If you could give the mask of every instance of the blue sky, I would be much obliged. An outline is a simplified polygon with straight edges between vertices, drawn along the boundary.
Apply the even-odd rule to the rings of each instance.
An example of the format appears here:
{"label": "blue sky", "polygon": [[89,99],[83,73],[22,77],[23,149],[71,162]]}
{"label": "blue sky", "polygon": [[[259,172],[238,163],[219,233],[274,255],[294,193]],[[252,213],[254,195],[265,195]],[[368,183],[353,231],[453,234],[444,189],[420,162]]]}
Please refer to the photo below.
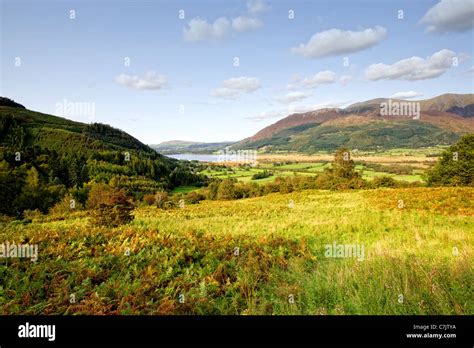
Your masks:
{"label": "blue sky", "polygon": [[[45,1],[1,0],[1,95],[9,97],[31,109],[87,122],[103,122],[122,129],[148,144],[177,139],[199,141],[241,140],[291,113],[331,106],[342,106],[373,98],[394,96],[418,99],[425,99],[445,93],[472,93],[474,88],[473,62],[474,48],[473,28],[474,4],[473,0],[367,1],[289,1],[237,0],[170,1]],[[94,104],[94,116],[77,110],[65,115],[58,112],[58,103],[73,102]],[[239,58],[239,66],[234,66],[234,57]],[[294,18],[289,18],[289,10],[294,11]],[[180,10],[184,10],[184,18],[179,18]],[[131,64],[125,65],[127,56]]]}

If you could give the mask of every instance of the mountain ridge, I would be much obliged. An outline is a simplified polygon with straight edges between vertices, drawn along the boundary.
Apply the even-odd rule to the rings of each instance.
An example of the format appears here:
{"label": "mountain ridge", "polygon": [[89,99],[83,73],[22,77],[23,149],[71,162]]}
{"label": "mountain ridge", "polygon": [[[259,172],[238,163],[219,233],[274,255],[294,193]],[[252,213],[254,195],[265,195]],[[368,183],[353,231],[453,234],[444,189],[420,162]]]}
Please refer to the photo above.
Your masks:
{"label": "mountain ridge", "polygon": [[[378,98],[352,104],[344,108],[328,108],[301,113],[294,113],[264,128],[252,136],[234,144],[233,149],[264,149],[268,151],[296,151],[309,152],[321,150],[333,150],[344,145],[362,149],[367,149],[383,147],[412,147],[453,144],[462,134],[474,132],[474,94],[459,94],[447,93],[433,98],[422,100],[409,100],[386,98]],[[381,105],[389,102],[394,103],[419,103],[420,110],[419,121],[405,116],[381,116]]]}
{"label": "mountain ridge", "polygon": [[164,155],[169,154],[189,153],[198,154],[206,154],[215,152],[221,149],[231,145],[236,142],[195,142],[179,140],[172,140],[156,144],[150,144],[149,146],[159,153]]}

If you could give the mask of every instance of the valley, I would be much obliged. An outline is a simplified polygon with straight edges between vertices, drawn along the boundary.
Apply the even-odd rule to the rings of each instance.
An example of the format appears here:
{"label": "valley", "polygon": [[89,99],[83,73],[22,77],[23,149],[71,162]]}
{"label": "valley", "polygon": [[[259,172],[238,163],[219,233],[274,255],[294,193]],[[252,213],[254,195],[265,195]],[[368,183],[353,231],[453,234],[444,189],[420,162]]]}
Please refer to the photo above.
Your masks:
{"label": "valley", "polygon": [[[8,244],[37,252],[30,259],[10,253],[1,253],[0,314],[192,314],[196,315],[217,314],[318,314],[468,314],[474,311],[469,285],[472,278],[473,228],[473,137],[460,132],[435,145],[429,142],[419,147],[350,148],[342,146],[334,150],[322,147],[310,152],[279,150],[266,144],[256,152],[256,162],[205,162],[222,145],[235,149],[237,144],[198,145],[212,153],[192,154],[205,161],[185,161],[167,157],[122,131],[104,124],[85,124],[28,110],[12,100],[0,105],[1,129],[0,183],[4,198],[0,207],[0,233]],[[303,136],[312,127],[303,127],[291,139]],[[173,142],[171,149],[181,145],[186,154],[187,144]]]}

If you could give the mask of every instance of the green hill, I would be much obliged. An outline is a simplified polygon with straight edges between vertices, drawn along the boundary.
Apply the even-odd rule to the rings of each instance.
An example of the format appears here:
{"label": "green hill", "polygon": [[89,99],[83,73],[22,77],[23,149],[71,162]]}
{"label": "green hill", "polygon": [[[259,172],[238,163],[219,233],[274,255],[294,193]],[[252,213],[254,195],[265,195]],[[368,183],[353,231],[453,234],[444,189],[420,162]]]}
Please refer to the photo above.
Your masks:
{"label": "green hill", "polygon": [[66,195],[71,195],[80,203],[84,204],[91,185],[98,183],[107,184],[118,189],[124,189],[129,195],[139,199],[146,194],[152,194],[160,190],[170,190],[181,185],[200,185],[205,178],[192,172],[188,164],[163,156],[125,132],[107,125],[97,123],[87,124],[29,110],[7,98],[0,98],[0,186],[3,196],[0,206],[0,214],[19,215],[26,210],[38,209],[44,213]]}
{"label": "green hill", "polygon": [[0,104],[0,145],[5,146],[18,147],[31,146],[37,146],[64,153],[80,153],[87,156],[98,150],[113,150],[122,151],[129,150],[146,154],[154,158],[165,157],[158,155],[155,151],[125,132],[107,125],[97,123],[89,124],[73,121],[64,118],[41,113],[18,107],[6,106]]}

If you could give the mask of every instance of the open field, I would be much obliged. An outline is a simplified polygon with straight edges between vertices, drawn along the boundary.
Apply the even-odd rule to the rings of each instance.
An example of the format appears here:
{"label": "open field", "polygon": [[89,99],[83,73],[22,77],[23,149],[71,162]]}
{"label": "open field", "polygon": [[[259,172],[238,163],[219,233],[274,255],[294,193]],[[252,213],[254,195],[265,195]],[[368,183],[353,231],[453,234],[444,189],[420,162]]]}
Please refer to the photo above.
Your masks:
{"label": "open field", "polygon": [[[243,168],[235,166],[230,166],[224,171],[218,171],[211,168],[200,172],[210,177],[223,179],[228,178],[235,178],[239,181],[246,182],[252,181],[260,184],[274,181],[278,176],[309,175],[316,175],[331,167],[331,163],[325,162],[299,162],[297,163],[285,164],[276,166],[272,163],[265,163],[249,168]],[[410,165],[412,171],[411,174],[394,174],[381,171],[377,171],[364,165],[357,165],[355,169],[361,174],[362,178],[370,181],[375,177],[387,176],[398,180],[410,182],[424,182],[423,175],[424,170],[415,165]],[[252,180],[252,175],[263,171],[267,170],[273,173],[273,176],[262,179]],[[390,165],[395,163],[386,163]]]}
{"label": "open field", "polygon": [[[257,164],[251,167],[242,167],[242,163],[231,162],[217,163],[209,163],[209,167],[201,173],[214,178],[235,178],[239,181],[246,182],[266,183],[274,181],[278,176],[307,175],[316,175],[331,167],[331,163],[334,157],[333,153],[323,153],[310,155],[293,153],[279,153],[271,154],[261,153],[257,155]],[[368,152],[356,151],[351,153],[351,158],[356,164],[355,168],[361,175],[363,179],[370,181],[376,177],[387,176],[400,181],[424,183],[424,172],[436,163],[439,155],[446,147],[431,147],[418,149],[394,149],[377,152]],[[252,175],[267,169],[275,175],[264,179],[252,180]],[[216,169],[216,166],[225,166],[226,169]],[[402,172],[397,172],[396,168],[403,168]]]}
{"label": "open field", "polygon": [[[382,155],[378,154],[370,155],[360,155],[352,153],[351,158],[355,161],[361,161],[385,164],[391,163],[394,164],[418,163],[423,164],[431,164],[436,162],[437,157],[429,157],[422,155]],[[312,163],[313,162],[330,161],[334,158],[332,154],[313,155],[295,154],[258,154],[258,162],[263,163],[284,162],[291,161]]]}
{"label": "open field", "polygon": [[[115,228],[96,227],[84,210],[55,219],[51,216],[40,217],[31,223],[17,221],[0,223],[0,229],[3,239],[11,242],[37,244],[39,249],[37,262],[24,259],[0,259],[0,314],[191,314],[474,314],[473,286],[474,282],[473,258],[474,246],[474,188],[412,188],[337,192],[312,190],[233,201],[205,201],[179,209],[161,210],[155,207],[141,207],[134,211],[135,219],[132,223]],[[356,245],[362,253],[344,257],[328,257],[326,245]]]}
{"label": "open field", "polygon": [[[433,147],[417,148],[412,149],[408,148],[398,148],[375,151],[370,151],[352,150],[352,157],[358,157],[368,159],[366,160],[372,159],[375,161],[382,159],[385,161],[390,161],[390,159],[401,161],[419,161],[425,159],[429,160],[440,155],[448,146],[437,146]],[[288,152],[260,153],[258,155],[258,160],[264,162],[268,161],[272,162],[280,160],[281,161],[292,161],[311,162],[329,159],[330,161],[331,154],[326,151],[321,151],[313,154],[295,153]]]}

